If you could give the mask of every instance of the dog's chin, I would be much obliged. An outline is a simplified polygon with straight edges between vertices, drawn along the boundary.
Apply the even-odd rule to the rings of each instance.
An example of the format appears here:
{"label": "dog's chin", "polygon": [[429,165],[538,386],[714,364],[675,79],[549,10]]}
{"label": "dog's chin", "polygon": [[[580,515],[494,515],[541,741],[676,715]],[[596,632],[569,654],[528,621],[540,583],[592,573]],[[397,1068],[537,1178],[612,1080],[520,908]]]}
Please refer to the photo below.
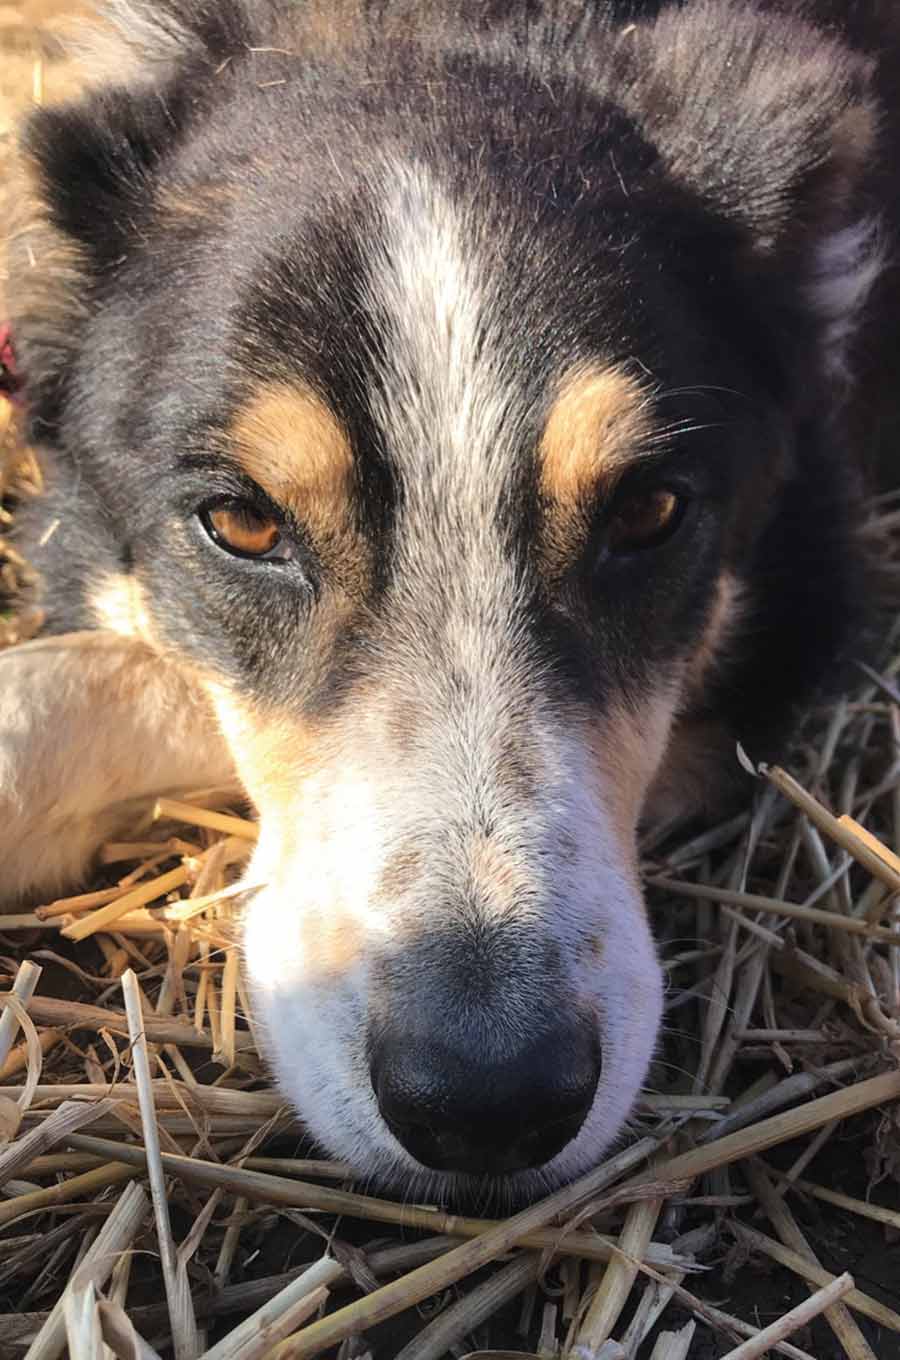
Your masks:
{"label": "dog's chin", "polygon": [[381,1162],[378,1171],[371,1171],[366,1180],[386,1193],[410,1202],[438,1204],[481,1216],[502,1216],[541,1199],[593,1170],[620,1145],[626,1136],[633,1104],[639,1093],[638,1088],[628,1096],[617,1092],[615,1117],[609,1120],[609,1104],[601,1091],[582,1131],[551,1160],[543,1165],[504,1175],[473,1175],[433,1170],[410,1162],[406,1155],[391,1166]]}
{"label": "dog's chin", "polygon": [[466,1215],[496,1218],[506,1216],[541,1199],[567,1181],[568,1177],[552,1178],[545,1169],[538,1168],[504,1176],[477,1176],[430,1170],[424,1167],[412,1174],[406,1167],[399,1167],[393,1172],[374,1178],[368,1177],[366,1182],[386,1195],[409,1204],[443,1207]]}
{"label": "dog's chin", "polygon": [[466,1174],[432,1170],[423,1166],[412,1171],[405,1161],[365,1177],[365,1184],[408,1204],[435,1205],[478,1217],[502,1217],[528,1206],[590,1171],[611,1150],[624,1134],[624,1127],[616,1140],[591,1155],[574,1156],[566,1149],[546,1165],[500,1176]]}
{"label": "dog's chin", "polygon": [[[480,1217],[502,1217],[534,1203],[591,1171],[622,1142],[626,1135],[628,1122],[624,1120],[617,1126],[615,1135],[598,1142],[590,1138],[587,1130],[576,1138],[547,1164],[509,1174],[497,1175],[476,1175],[432,1169],[416,1162],[400,1148],[398,1157],[391,1158],[383,1146],[372,1157],[351,1159],[358,1187],[412,1204],[437,1206]],[[335,1149],[316,1139],[316,1145],[323,1155],[335,1155]],[[384,1129],[387,1140],[392,1136]]]}

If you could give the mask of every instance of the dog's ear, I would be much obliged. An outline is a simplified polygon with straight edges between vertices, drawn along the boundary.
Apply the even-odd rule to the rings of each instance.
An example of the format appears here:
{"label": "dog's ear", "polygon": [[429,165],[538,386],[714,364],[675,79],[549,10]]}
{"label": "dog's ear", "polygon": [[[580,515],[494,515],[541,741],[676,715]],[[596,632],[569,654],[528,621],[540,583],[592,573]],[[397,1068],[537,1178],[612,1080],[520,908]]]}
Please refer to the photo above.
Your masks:
{"label": "dog's ear", "polygon": [[846,343],[880,266],[876,222],[865,200],[865,180],[876,151],[878,115],[870,62],[801,17],[762,11],[754,4],[720,0],[695,0],[686,8],[670,5],[652,22],[626,25],[618,38],[618,56],[629,72],[621,87],[630,112],[674,179],[737,227],[751,264],[781,279],[816,332],[827,371],[842,371]]}
{"label": "dog's ear", "polygon": [[36,110],[23,126],[17,160],[16,215],[6,248],[10,320],[33,436],[40,442],[53,443],[62,390],[87,319],[97,304],[98,287],[128,250],[153,191],[155,174],[208,103],[217,72],[254,43],[254,25],[240,0],[115,0],[88,40],[76,37],[88,84],[84,96],[71,104]]}
{"label": "dog's ear", "polygon": [[52,223],[85,250],[90,260],[102,265],[117,248],[116,236],[129,235],[129,208],[139,201],[159,161],[172,151],[191,120],[202,114],[215,75],[254,45],[256,21],[264,19],[264,0],[257,0],[255,15],[236,0],[113,0],[87,39],[75,40],[85,71],[88,92],[82,100],[67,106],[38,110],[25,125],[21,144]]}

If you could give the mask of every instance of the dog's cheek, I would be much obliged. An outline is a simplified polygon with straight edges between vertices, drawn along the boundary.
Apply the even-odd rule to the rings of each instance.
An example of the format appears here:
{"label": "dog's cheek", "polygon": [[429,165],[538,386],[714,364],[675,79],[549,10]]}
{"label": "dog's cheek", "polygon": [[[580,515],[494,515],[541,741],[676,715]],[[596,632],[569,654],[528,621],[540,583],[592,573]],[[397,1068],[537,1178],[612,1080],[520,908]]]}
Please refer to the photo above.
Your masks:
{"label": "dog's cheek", "polygon": [[639,880],[635,834],[636,822],[648,787],[664,753],[677,700],[676,685],[646,696],[641,706],[614,705],[591,725],[586,744],[578,824],[594,832],[579,836],[578,873],[570,894],[574,907],[567,928],[579,941],[571,953],[573,986],[580,999],[594,1009],[603,1046],[603,1067],[593,1108],[578,1137],[551,1163],[547,1173],[562,1180],[580,1173],[598,1160],[619,1134],[643,1086],[658,1039],[663,1003],[663,976]]}
{"label": "dog's cheek", "polygon": [[587,724],[586,735],[590,777],[599,800],[607,809],[612,829],[626,864],[633,864],[636,827],[649,787],[664,757],[682,686],[681,667],[676,666],[671,680],[642,695],[611,701],[604,713]]}

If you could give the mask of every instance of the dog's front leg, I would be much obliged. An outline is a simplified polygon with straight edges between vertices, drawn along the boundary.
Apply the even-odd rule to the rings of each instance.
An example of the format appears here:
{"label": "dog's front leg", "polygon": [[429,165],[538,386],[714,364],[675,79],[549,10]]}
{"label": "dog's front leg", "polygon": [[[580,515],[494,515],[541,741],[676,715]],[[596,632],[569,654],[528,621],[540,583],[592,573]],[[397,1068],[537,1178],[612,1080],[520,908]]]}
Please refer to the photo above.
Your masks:
{"label": "dog's front leg", "polygon": [[0,652],[0,911],[22,900],[56,893],[82,881],[99,844],[127,827],[135,798],[235,780],[228,752],[203,697],[178,669],[141,644],[97,631],[40,639]]}

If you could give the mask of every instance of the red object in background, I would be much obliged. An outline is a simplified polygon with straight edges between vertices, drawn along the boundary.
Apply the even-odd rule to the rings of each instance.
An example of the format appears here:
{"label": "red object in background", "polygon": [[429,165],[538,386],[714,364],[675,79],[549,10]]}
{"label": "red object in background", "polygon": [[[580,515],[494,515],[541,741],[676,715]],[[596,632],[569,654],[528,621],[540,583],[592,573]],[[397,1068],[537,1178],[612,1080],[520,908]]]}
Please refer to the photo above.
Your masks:
{"label": "red object in background", "polygon": [[23,382],[17,368],[10,327],[9,323],[0,323],[0,398],[6,398],[16,404],[21,403]]}

